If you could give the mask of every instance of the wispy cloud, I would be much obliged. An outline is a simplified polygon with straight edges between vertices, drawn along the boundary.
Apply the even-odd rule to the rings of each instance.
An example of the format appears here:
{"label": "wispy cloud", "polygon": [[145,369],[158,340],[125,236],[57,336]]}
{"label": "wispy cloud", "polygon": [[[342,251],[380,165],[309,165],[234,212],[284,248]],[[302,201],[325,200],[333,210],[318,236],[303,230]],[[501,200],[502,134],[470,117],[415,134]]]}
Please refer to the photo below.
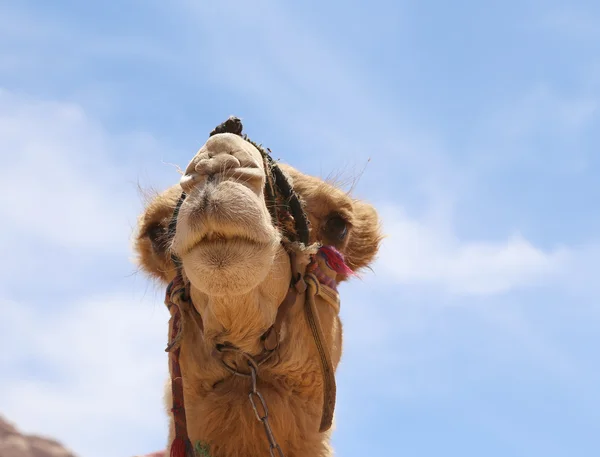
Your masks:
{"label": "wispy cloud", "polygon": [[[289,9],[276,2],[263,0],[260,7],[237,1],[228,1],[213,5],[190,2],[182,2],[190,13],[187,17],[197,41],[204,44],[202,51],[207,61],[215,63],[207,68],[203,63],[195,67],[215,85],[223,87],[240,97],[260,106],[261,116],[268,115],[269,122],[283,131],[287,137],[299,141],[310,151],[317,144],[327,155],[311,153],[328,167],[332,161],[359,156],[364,158],[366,154],[403,156],[408,160],[414,160],[419,155],[405,147],[392,150],[387,140],[392,136],[402,146],[404,135],[412,140],[419,135],[414,125],[410,125],[408,113],[398,112],[379,90],[374,90],[367,75],[358,62],[345,58],[329,45],[309,23],[299,21]],[[222,22],[214,17],[226,18],[229,32],[222,34]],[[243,45],[243,52],[237,53],[223,52],[224,49],[235,49]],[[422,156],[429,151],[419,151]]]}
{"label": "wispy cloud", "polygon": [[552,10],[543,15],[540,26],[545,29],[559,34],[561,38],[566,38],[575,39],[581,42],[592,44],[600,37],[600,16],[596,15],[594,11],[590,11],[584,7],[575,4]]}
{"label": "wispy cloud", "polygon": [[576,134],[589,127],[591,122],[598,115],[599,99],[598,93],[586,93],[571,95],[561,94],[547,84],[540,84],[522,97],[519,102],[512,106],[511,111],[503,114],[506,127],[505,133],[510,137],[517,138],[538,133],[542,130],[551,129],[554,133],[565,134]]}
{"label": "wispy cloud", "polygon": [[71,249],[91,248],[97,250],[113,249],[124,250],[123,227],[131,217],[132,209],[131,192],[127,192],[128,199],[118,198],[133,182],[122,182],[123,173],[116,161],[110,160],[111,146],[109,139],[99,126],[88,120],[79,106],[21,99],[3,90],[0,94],[0,147],[6,155],[5,165],[0,172],[0,213],[13,230]]}
{"label": "wispy cloud", "polygon": [[464,295],[490,295],[509,292],[514,289],[544,280],[550,280],[563,270],[570,253],[568,249],[560,248],[547,252],[537,248],[519,234],[515,234],[503,241],[460,240],[449,228],[409,218],[399,207],[381,208],[382,218],[385,222],[385,228],[389,235],[381,255],[380,265],[393,281],[403,284],[413,284],[428,287],[438,287],[446,293]]}
{"label": "wispy cloud", "polygon": [[159,164],[165,153],[151,136],[143,133],[110,134],[96,121],[88,117],[81,107],[75,104],[40,100],[0,90],[0,149],[3,154],[3,166],[0,170],[0,217],[3,221],[4,236],[0,239],[0,246],[5,257],[13,258],[13,262],[0,268],[8,279],[7,283],[20,282],[26,277],[36,276],[40,280],[77,273],[78,263],[95,257],[95,264],[103,264],[108,257],[127,259],[129,251],[129,240],[136,226],[136,218],[143,202],[138,186],[159,185],[166,182],[169,171],[176,180],[177,174],[173,167]]}
{"label": "wispy cloud", "polygon": [[103,457],[110,455],[134,455],[159,449],[166,444],[166,419],[161,398],[168,372],[165,351],[167,312],[156,300],[142,300],[132,292],[118,295],[72,298],[70,302],[44,309],[37,304],[0,298],[0,343],[11,350],[1,352],[0,367],[3,374],[0,384],[0,404],[3,414],[20,424],[26,431],[48,434],[66,443],[80,456]]}
{"label": "wispy cloud", "polygon": [[176,173],[173,168],[160,164],[161,153],[155,141],[144,133],[112,134],[73,103],[39,100],[0,90],[0,148],[3,152],[3,166],[0,172],[0,214],[3,224],[0,246],[5,261],[0,268],[4,280],[0,285],[0,343],[11,350],[1,352],[0,369],[4,375],[0,384],[0,410],[28,431],[52,435],[68,444],[79,454],[88,456],[131,455],[164,447],[166,438],[166,422],[161,400],[167,369],[164,348],[168,317],[160,296],[141,298],[148,285],[146,281],[139,282],[128,274],[136,270],[131,259],[129,242],[142,202],[137,186],[137,179],[158,185],[165,178],[150,179],[142,174],[145,154],[154,157],[153,171]]}

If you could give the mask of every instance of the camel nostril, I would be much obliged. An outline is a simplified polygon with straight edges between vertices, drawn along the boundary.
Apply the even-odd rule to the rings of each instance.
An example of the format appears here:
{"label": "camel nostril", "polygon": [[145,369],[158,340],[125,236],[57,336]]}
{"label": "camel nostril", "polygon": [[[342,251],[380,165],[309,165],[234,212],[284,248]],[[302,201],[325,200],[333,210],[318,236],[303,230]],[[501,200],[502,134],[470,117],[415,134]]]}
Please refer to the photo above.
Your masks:
{"label": "camel nostril", "polygon": [[196,164],[194,168],[194,172],[201,174],[208,174],[212,172],[214,168],[214,163],[213,159],[200,159]]}
{"label": "camel nostril", "polygon": [[179,184],[183,191],[189,194],[199,184],[200,180],[200,176],[195,173],[188,173],[181,177]]}

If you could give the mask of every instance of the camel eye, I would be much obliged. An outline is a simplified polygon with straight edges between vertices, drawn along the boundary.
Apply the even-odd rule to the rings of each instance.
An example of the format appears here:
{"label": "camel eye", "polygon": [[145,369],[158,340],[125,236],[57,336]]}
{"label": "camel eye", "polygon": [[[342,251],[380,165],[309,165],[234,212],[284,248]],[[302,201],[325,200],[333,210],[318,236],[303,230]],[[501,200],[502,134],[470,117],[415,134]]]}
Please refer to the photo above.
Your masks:
{"label": "camel eye", "polygon": [[146,234],[150,240],[153,248],[156,253],[161,253],[165,251],[167,246],[168,241],[166,235],[166,230],[162,226],[158,224],[154,224],[147,229]]}
{"label": "camel eye", "polygon": [[324,227],[324,231],[327,236],[333,240],[341,241],[346,237],[348,230],[348,225],[345,219],[338,215],[332,215],[327,221]]}

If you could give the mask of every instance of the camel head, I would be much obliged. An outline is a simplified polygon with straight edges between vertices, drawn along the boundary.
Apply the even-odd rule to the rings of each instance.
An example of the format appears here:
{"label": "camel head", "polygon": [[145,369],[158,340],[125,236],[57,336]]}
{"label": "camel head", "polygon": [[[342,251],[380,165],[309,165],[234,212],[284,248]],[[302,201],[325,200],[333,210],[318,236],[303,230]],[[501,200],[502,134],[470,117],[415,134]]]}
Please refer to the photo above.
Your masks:
{"label": "camel head", "polygon": [[[183,270],[191,283],[193,302],[203,316],[207,336],[213,339],[239,339],[233,342],[244,347],[244,338],[250,340],[269,327],[286,292],[290,279],[289,259],[282,244],[282,231],[273,220],[271,206],[281,205],[279,201],[268,202],[265,193],[268,177],[264,157],[255,145],[238,134],[214,132],[188,165],[179,183],[150,201],[141,217],[135,246],[142,269],[155,278],[168,283],[175,274],[174,255],[181,259]],[[376,255],[381,238],[377,214],[372,205],[352,198],[345,192],[318,178],[305,175],[288,165],[278,164],[299,197],[309,220],[309,242],[333,246],[342,253],[349,268],[355,272],[369,265]],[[248,294],[262,298],[258,309],[246,306]],[[183,191],[186,195],[176,215],[176,231],[168,226],[173,223],[173,213]],[[232,334],[236,323],[248,330]],[[346,275],[338,275],[336,281],[345,281]]]}
{"label": "camel head", "polygon": [[[320,247],[328,246],[338,255],[341,267],[327,270],[334,286],[371,263],[375,257],[382,237],[376,211],[370,204],[353,198],[346,192],[321,179],[303,174],[290,166],[274,162],[264,149],[241,135],[241,124],[237,118],[231,118],[215,130],[189,163],[179,183],[150,199],[140,219],[135,244],[140,266],[146,273],[166,284],[181,274],[189,286],[190,302],[202,322],[202,330],[189,337],[190,345],[181,348],[184,383],[211,386],[224,375],[206,360],[203,373],[191,366],[219,345],[231,345],[248,354],[258,354],[261,350],[261,338],[272,325],[291,287],[293,271],[304,270]],[[308,385],[312,379],[300,371],[319,365],[308,361],[311,346],[302,347],[309,328],[297,313],[288,317],[299,324],[288,323],[277,336],[281,342],[288,340],[280,349],[280,370],[297,370],[299,384]],[[333,366],[337,366],[341,353],[341,325],[335,311],[318,312]],[[208,394],[198,387],[193,389],[192,401],[207,402]],[[207,422],[198,436],[217,441],[218,431],[210,432]],[[289,419],[277,431],[280,435],[295,422]],[[194,356],[186,356],[183,349],[200,351]],[[295,377],[286,373],[285,382],[293,384]],[[188,418],[188,428],[201,423]],[[320,381],[315,380],[311,389],[321,388]],[[297,426],[303,428],[309,421],[300,421]],[[232,395],[233,389],[228,386],[227,395]],[[202,352],[200,346],[210,348]]]}

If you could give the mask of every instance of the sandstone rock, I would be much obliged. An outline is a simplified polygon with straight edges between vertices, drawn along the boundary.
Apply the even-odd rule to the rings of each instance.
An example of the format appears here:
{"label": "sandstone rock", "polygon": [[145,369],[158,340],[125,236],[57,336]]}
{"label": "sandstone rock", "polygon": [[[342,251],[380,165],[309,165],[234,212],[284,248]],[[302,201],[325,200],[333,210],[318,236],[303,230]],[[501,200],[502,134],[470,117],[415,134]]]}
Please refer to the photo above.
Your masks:
{"label": "sandstone rock", "polygon": [[58,442],[52,439],[35,435],[27,435],[22,433],[12,424],[8,422],[0,415],[0,457],[77,457],[73,453]]}

